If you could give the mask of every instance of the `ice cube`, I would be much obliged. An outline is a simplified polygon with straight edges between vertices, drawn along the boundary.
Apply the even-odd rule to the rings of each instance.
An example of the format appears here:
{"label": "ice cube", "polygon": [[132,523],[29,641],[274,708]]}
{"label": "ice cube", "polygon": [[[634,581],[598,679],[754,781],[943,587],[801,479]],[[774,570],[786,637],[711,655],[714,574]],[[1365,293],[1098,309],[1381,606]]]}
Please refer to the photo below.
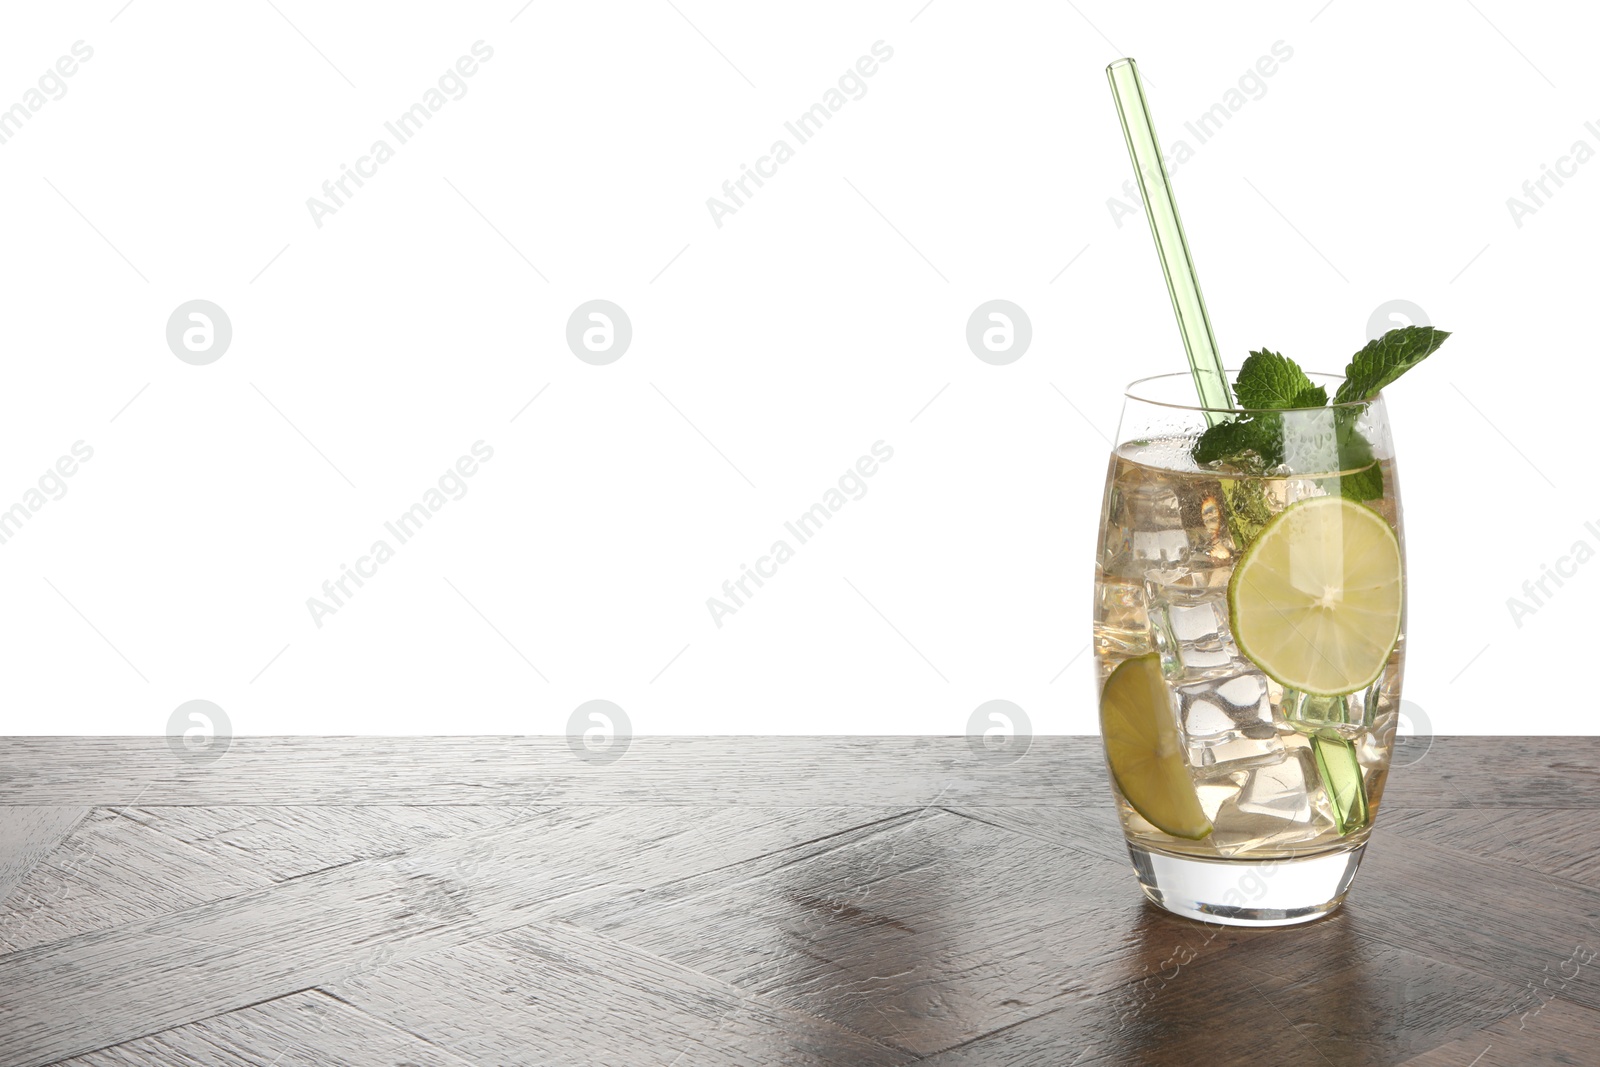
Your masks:
{"label": "ice cube", "polygon": [[1151,620],[1166,669],[1175,673],[1198,676],[1210,673],[1229,673],[1246,665],[1233,642],[1229,628],[1227,597],[1228,572],[1225,567],[1155,569],[1145,572],[1145,590]]}
{"label": "ice cube", "polygon": [[1317,839],[1331,832],[1331,823],[1315,819],[1303,821],[1288,821],[1269,816],[1240,812],[1234,802],[1225,802],[1214,819],[1215,829],[1207,839],[1221,856],[1230,857],[1252,853],[1289,849]]}
{"label": "ice cube", "polygon": [[1124,478],[1115,486],[1107,532],[1118,529],[1125,540],[1120,546],[1107,545],[1108,554],[1115,556],[1126,550],[1135,560],[1181,561],[1187,554],[1189,542],[1177,493],[1172,481],[1147,471],[1137,471]]}
{"label": "ice cube", "polygon": [[1284,749],[1273,720],[1269,682],[1262,673],[1249,665],[1231,672],[1176,685],[1179,721],[1191,768],[1216,770],[1211,773],[1228,773],[1255,763],[1274,762],[1283,757]]}
{"label": "ice cube", "polygon": [[1279,760],[1249,769],[1235,796],[1222,802],[1213,819],[1216,828],[1209,839],[1221,854],[1231,856],[1256,851],[1281,849],[1308,842],[1333,831],[1333,818],[1309,749],[1300,745],[1290,745]]}
{"label": "ice cube", "polygon": [[1196,794],[1203,810],[1208,819],[1215,820],[1222,805],[1236,797],[1239,789],[1246,780],[1246,774],[1242,772],[1232,772],[1210,777],[1197,777],[1196,786]]}
{"label": "ice cube", "polygon": [[1238,795],[1236,803],[1241,812],[1269,816],[1294,822],[1308,822],[1312,815],[1312,791],[1319,783],[1309,750],[1297,747],[1287,751],[1282,761],[1252,769]]}
{"label": "ice cube", "polygon": [[1103,663],[1113,658],[1126,658],[1151,652],[1152,642],[1147,607],[1142,582],[1103,576],[1096,584],[1095,631],[1097,654]]}
{"label": "ice cube", "polygon": [[[1187,459],[1192,442],[1173,440],[1177,453],[1167,456],[1152,444],[1146,445],[1138,460],[1120,454],[1113,460],[1110,489],[1106,500],[1101,559],[1122,574],[1124,564],[1138,564],[1127,573],[1137,573],[1146,565],[1205,565],[1231,561],[1235,554],[1227,523],[1225,499],[1220,480],[1177,470]],[[1174,469],[1160,469],[1176,463]]]}
{"label": "ice cube", "polygon": [[1188,537],[1186,532],[1181,529],[1158,531],[1132,531],[1131,536],[1131,548],[1134,558],[1144,560],[1180,560],[1186,556],[1188,548]]}

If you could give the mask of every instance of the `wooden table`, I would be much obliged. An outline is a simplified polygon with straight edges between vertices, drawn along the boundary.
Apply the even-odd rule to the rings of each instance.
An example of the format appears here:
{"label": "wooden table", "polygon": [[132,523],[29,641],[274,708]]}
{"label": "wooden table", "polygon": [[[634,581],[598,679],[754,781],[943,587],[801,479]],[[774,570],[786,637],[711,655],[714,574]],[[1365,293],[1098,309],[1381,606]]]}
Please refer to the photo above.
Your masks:
{"label": "wooden table", "polygon": [[214,761],[176,754],[163,739],[0,739],[0,1064],[495,1067],[502,1065],[836,1065],[1405,1064],[1425,1067],[1600,1063],[1600,738],[1439,738],[1418,762],[1395,773],[1351,900],[1331,919],[1278,931],[1214,927],[1171,917],[1142,901],[1116,827],[1095,738],[1038,738],[1012,763],[983,758],[961,738],[637,738],[615,763],[586,762],[562,738],[238,739]]}

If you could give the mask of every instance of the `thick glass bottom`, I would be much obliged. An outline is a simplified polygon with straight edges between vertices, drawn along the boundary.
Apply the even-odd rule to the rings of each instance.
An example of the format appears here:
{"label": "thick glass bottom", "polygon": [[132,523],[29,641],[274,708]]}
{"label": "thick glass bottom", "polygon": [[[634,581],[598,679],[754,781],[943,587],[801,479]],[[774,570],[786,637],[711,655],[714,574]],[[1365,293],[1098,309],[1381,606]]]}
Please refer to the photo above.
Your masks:
{"label": "thick glass bottom", "polygon": [[1210,860],[1155,852],[1130,842],[1128,847],[1143,891],[1154,903],[1173,913],[1205,922],[1243,926],[1276,926],[1307,922],[1331,913],[1341,904],[1359,866],[1365,843],[1349,849],[1296,858],[1249,860]]}

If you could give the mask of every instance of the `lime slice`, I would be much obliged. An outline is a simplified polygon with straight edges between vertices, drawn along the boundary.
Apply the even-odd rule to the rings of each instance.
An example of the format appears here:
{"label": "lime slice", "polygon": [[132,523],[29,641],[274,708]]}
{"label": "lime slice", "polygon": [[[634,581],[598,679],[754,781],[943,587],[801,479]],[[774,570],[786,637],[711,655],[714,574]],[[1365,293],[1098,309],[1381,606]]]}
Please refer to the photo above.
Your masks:
{"label": "lime slice", "polygon": [[1106,681],[1100,703],[1102,733],[1111,774],[1123,796],[1143,818],[1168,835],[1188,839],[1202,839],[1214,829],[1201,807],[1180,747],[1169,695],[1162,675],[1158,654],[1152,653],[1121,662]]}
{"label": "lime slice", "polygon": [[1362,690],[1379,677],[1398,640],[1403,605],[1401,549],[1393,530],[1375,510],[1339,496],[1312,498],[1290,506],[1263,528],[1234,571],[1228,587],[1232,632],[1240,650],[1274,680],[1289,688],[1322,697]]}

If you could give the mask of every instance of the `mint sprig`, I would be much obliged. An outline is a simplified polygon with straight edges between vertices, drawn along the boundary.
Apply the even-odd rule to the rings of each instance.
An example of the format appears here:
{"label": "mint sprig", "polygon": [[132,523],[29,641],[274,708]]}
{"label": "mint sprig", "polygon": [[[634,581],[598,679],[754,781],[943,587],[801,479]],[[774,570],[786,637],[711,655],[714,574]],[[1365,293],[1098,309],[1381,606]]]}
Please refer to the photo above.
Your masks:
{"label": "mint sprig", "polygon": [[1371,400],[1381,390],[1437,350],[1451,334],[1428,326],[1408,326],[1389,331],[1379,338],[1370,342],[1353,356],[1345,371],[1345,380],[1335,395],[1334,403]]}
{"label": "mint sprig", "polygon": [[[1260,475],[1286,461],[1286,434],[1294,436],[1296,455],[1309,446],[1304,439],[1306,430],[1315,435],[1315,424],[1285,426],[1284,410],[1324,407],[1328,400],[1324,387],[1315,385],[1292,359],[1267,349],[1252,352],[1241,368],[1232,390],[1239,407],[1249,410],[1205,430],[1193,445],[1192,458],[1201,465],[1224,463],[1246,474]],[[1333,403],[1337,404],[1366,402],[1438,349],[1450,334],[1429,326],[1409,326],[1390,331],[1363,347],[1350,361]],[[1383,495],[1383,476],[1371,445],[1356,426],[1362,408],[1340,408],[1334,412],[1333,454],[1315,465],[1341,472],[1337,484],[1342,495],[1354,501],[1375,500]]]}

